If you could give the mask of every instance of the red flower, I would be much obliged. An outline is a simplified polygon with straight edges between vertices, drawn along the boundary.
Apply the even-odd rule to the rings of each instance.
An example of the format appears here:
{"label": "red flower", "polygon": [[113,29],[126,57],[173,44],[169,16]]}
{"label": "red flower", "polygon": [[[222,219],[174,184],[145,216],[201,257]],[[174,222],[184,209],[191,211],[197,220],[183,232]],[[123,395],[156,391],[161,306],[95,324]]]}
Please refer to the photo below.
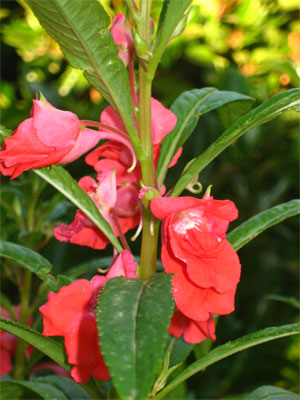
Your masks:
{"label": "red flower", "polygon": [[44,99],[38,100],[33,100],[32,118],[27,119],[20,124],[12,136],[8,137],[4,142],[3,149],[0,153],[0,170],[3,175],[11,175],[11,179],[14,179],[24,171],[34,168],[38,168],[55,164],[64,164],[69,163],[75,160],[95,146],[100,140],[100,133],[96,131],[81,127],[80,122],[76,115],[68,111],[62,111],[55,108]]}
{"label": "red flower", "polygon": [[[16,348],[17,344],[17,338],[13,335],[6,332],[0,331],[0,376],[5,375],[10,373],[12,365],[11,357],[15,355]],[[12,308],[18,320],[20,320],[21,314],[21,306],[19,305],[17,306],[13,306]],[[10,313],[2,306],[0,316],[8,319],[12,319]],[[33,346],[28,346],[26,350],[26,357],[30,358],[29,357],[33,351]],[[28,323],[30,327],[32,323],[32,318],[30,318]]]}
{"label": "red flower", "polygon": [[234,297],[237,284],[240,278],[240,265],[238,257],[225,236],[229,222],[237,218],[238,212],[233,203],[228,200],[215,200],[211,197],[200,199],[190,197],[172,198],[156,198],[151,200],[151,210],[155,217],[164,220],[163,229],[162,261],[166,272],[176,274],[173,278],[173,293],[177,307],[185,316],[195,321],[207,321],[212,313],[221,315],[231,313],[234,309]]}
{"label": "red flower", "polygon": [[207,338],[211,338],[213,341],[216,340],[215,331],[215,325],[214,320],[212,315],[210,315],[209,319],[205,321],[196,321],[188,318],[178,310],[176,310],[171,320],[171,324],[169,328],[169,333],[173,335],[178,338],[183,335],[184,340],[188,343],[199,343]]}
{"label": "red flower", "polygon": [[[98,182],[92,178],[88,176],[81,178],[78,183],[89,195],[94,201],[102,215],[112,227],[116,236],[119,236],[119,227],[124,234],[129,230],[137,226],[140,220],[140,207],[138,195],[138,190],[135,186],[130,184],[117,189],[115,173],[105,168],[97,177]],[[102,232],[86,217],[84,213],[78,210],[73,221],[70,225],[61,224],[53,230],[55,238],[61,241],[79,245],[86,246],[96,249],[104,249],[110,242]]]}
{"label": "red flower", "polygon": [[67,286],[63,287],[56,293],[51,292],[48,297],[48,302],[39,308],[43,316],[43,323],[44,325],[43,336],[63,336],[66,352],[68,356],[68,362],[74,365],[71,371],[71,375],[76,382],[87,382],[91,376],[104,381],[110,379],[110,375],[102,357],[98,337],[94,307],[96,306],[98,294],[102,289],[107,280],[116,276],[123,276],[126,278],[138,278],[136,274],[136,264],[131,254],[127,251],[122,251],[110,269],[109,273],[105,276],[101,276],[97,275],[90,281],[83,279],[78,280]]}

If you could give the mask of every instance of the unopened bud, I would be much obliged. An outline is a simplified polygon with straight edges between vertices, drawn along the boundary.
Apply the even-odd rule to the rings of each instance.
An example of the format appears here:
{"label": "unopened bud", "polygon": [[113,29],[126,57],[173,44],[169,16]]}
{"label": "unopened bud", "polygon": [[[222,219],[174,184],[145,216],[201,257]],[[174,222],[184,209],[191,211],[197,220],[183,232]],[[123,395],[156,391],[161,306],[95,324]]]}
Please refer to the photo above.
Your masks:
{"label": "unopened bud", "polygon": [[142,59],[146,61],[148,61],[152,58],[152,54],[149,50],[147,44],[143,41],[135,30],[133,30],[133,34],[135,49],[137,56]]}

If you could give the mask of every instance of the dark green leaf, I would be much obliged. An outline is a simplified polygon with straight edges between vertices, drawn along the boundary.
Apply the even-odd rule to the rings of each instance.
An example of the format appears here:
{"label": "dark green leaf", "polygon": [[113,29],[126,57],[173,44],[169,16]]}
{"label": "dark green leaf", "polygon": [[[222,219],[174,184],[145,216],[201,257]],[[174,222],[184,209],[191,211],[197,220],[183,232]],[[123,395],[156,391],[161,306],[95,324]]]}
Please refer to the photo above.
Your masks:
{"label": "dark green leaf", "polygon": [[94,275],[97,268],[105,269],[105,270],[109,268],[112,264],[112,257],[108,256],[109,257],[104,257],[93,259],[84,263],[81,264],[67,271],[66,273],[69,277],[76,278],[80,276],[89,272],[92,272]]}
{"label": "dark green leaf", "polygon": [[[112,257],[103,257],[94,259],[91,260],[83,263],[71,269],[66,272],[67,276],[71,278],[76,278],[87,273],[90,273],[95,274],[95,270],[98,268],[105,270],[110,269],[108,268],[112,265],[113,259]],[[157,260],[157,268],[158,272],[163,271],[163,267],[161,261]],[[134,256],[134,258],[137,264],[139,264],[140,260],[140,256]]]}
{"label": "dark green leaf", "polygon": [[46,167],[39,169],[35,169],[34,172],[58,190],[86,215],[103,233],[110,241],[117,250],[121,252],[122,247],[113,232],[107,221],[103,218],[94,202],[89,196],[78,184],[64,168],[60,166],[55,166],[51,167]]}
{"label": "dark green leaf", "polygon": [[70,63],[74,68],[83,70],[85,76],[119,112],[124,120],[125,126],[131,118],[131,105],[128,74],[121,59],[118,56],[118,49],[108,29],[111,20],[99,1],[93,0],[53,0],[49,1],[31,0],[25,0],[31,8],[42,25],[47,31],[59,44],[63,52]]}
{"label": "dark green leaf", "polygon": [[285,303],[292,306],[297,309],[300,310],[300,303],[298,299],[294,297],[288,296],[275,295],[271,294],[266,297],[266,299],[271,300],[279,301],[280,302]]}
{"label": "dark green leaf", "polygon": [[155,375],[162,361],[167,335],[167,330],[173,311],[173,298],[171,294],[171,275],[163,274],[155,274],[148,282],[137,279],[125,279],[121,277],[110,279],[106,284],[99,298],[97,309],[97,322],[100,335],[100,342],[104,359],[109,368],[115,386],[120,396],[127,399],[143,399],[149,396],[155,379]]}
{"label": "dark green leaf", "polygon": [[261,386],[250,393],[246,395],[245,400],[299,400],[300,396],[297,394],[284,389],[273,386]]}
{"label": "dark green leaf", "polygon": [[51,338],[42,336],[40,333],[30,328],[26,325],[0,317],[0,330],[10,333],[23,340],[34,347],[39,350],[65,369],[66,371],[70,372],[71,366],[67,362],[63,345]]}
{"label": "dark green leaf", "polygon": [[296,215],[300,213],[300,200],[295,199],[288,202],[273,207],[256,215],[243,223],[227,235],[227,238],[233,247],[236,251],[252,240],[261,233],[272,226],[275,225],[288,218]]}
{"label": "dark green leaf", "polygon": [[177,124],[173,131],[165,137],[161,145],[160,156],[157,169],[158,173],[158,181],[160,185],[162,184],[168,169],[170,162],[178,150],[185,142],[193,132],[198,122],[200,116],[211,111],[221,107],[226,107],[225,111],[228,118],[236,119],[248,111],[253,101],[250,97],[238,93],[227,91],[219,91],[214,88],[205,88],[201,89],[195,89],[182,93],[171,106],[171,110],[177,117]]}
{"label": "dark green leaf", "polygon": [[[39,399],[52,400],[57,399],[61,400],[68,399],[63,392],[54,386],[50,384],[34,381],[22,381],[10,380],[6,380],[1,383],[1,398],[7,400],[16,399],[15,395],[16,391],[21,395],[25,391],[27,395],[25,398],[35,399]],[[6,397],[12,395],[15,397]],[[30,395],[30,397],[27,396]]]}
{"label": "dark green leaf", "polygon": [[179,384],[198,372],[219,361],[239,352],[263,343],[273,340],[293,335],[300,333],[300,324],[298,323],[276,327],[270,327],[242,337],[235,340],[219,346],[211,351],[209,353],[193,363],[163,389],[154,399],[160,399]]}
{"label": "dark green leaf", "polygon": [[48,286],[53,290],[57,290],[55,279],[50,273],[52,266],[49,261],[42,256],[36,252],[26,247],[16,244],[4,241],[0,241],[0,256],[4,257],[11,260],[15,262],[24,268],[29,270],[37,275],[41,279],[47,282]]}
{"label": "dark green leaf", "polygon": [[85,390],[71,379],[61,376],[51,375],[43,377],[34,379],[36,380],[34,381],[40,383],[48,384],[55,387],[61,391],[66,397],[66,398],[71,400],[76,399],[81,399],[79,400],[87,399],[91,399],[91,398]]}
{"label": "dark green leaf", "polygon": [[171,196],[179,196],[186,186],[215,158],[232,143],[249,130],[253,128],[269,121],[275,118],[283,112],[289,109],[295,109],[300,103],[300,89],[292,89],[276,95],[248,113],[239,119],[233,124],[200,156],[193,161],[185,171],[175,186]]}

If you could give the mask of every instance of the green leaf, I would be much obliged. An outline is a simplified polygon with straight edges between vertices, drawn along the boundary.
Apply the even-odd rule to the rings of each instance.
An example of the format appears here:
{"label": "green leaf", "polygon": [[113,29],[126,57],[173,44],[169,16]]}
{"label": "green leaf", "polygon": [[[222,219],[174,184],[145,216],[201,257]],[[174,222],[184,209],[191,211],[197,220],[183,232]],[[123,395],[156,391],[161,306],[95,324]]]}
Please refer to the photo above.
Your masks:
{"label": "green leaf", "polygon": [[65,353],[63,345],[51,338],[42,336],[40,333],[23,324],[0,317],[0,330],[10,333],[23,340],[37,349],[49,357],[54,361],[61,366],[68,372],[70,371],[71,367],[67,362]]}
{"label": "green leaf", "polygon": [[52,375],[51,375],[35,379],[36,382],[41,383],[49,384],[55,387],[61,391],[62,391],[66,398],[71,400],[76,399],[84,400],[87,399],[91,399],[91,398],[85,390],[71,379],[62,376]]}
{"label": "green leaf", "polygon": [[[36,380],[28,381],[4,380],[6,381],[1,382],[1,398],[9,400],[19,398],[20,395],[26,394],[27,395],[21,398],[53,400],[57,399],[61,400],[68,399],[63,392],[54,386],[50,384],[34,381]],[[15,397],[17,391],[19,397]]]}
{"label": "green leaf", "polygon": [[132,127],[131,114],[131,104],[128,74],[121,59],[118,56],[118,49],[108,29],[110,24],[110,19],[99,1],[93,0],[86,1],[82,0],[53,0],[49,1],[31,0],[25,0],[48,33],[58,42],[62,50],[72,67],[83,70],[85,76],[95,88],[101,92],[102,94],[119,113],[124,120],[125,126],[129,123]]}
{"label": "green leaf", "polygon": [[182,175],[175,186],[171,196],[179,196],[186,186],[215,158],[232,143],[249,130],[253,128],[269,121],[275,118],[283,112],[289,109],[295,109],[300,103],[300,89],[291,89],[289,90],[274,96],[236,121],[203,153],[192,162]]}
{"label": "green leaf", "polygon": [[104,257],[93,259],[89,261],[83,263],[71,269],[66,272],[67,276],[73,278],[77,278],[80,276],[89,272],[93,272],[94,275],[97,268],[106,269],[108,269],[112,264],[113,258],[109,256],[108,257]]}
{"label": "green leaf", "polygon": [[297,309],[300,310],[300,302],[297,298],[290,296],[284,296],[273,294],[271,294],[266,297],[267,300],[273,300],[288,304]]}
{"label": "green leaf", "polygon": [[276,327],[270,327],[242,337],[217,347],[201,358],[190,365],[179,375],[164,388],[154,399],[161,399],[170,391],[190,377],[198,372],[219,361],[239,352],[263,343],[273,340],[293,335],[300,333],[300,323],[293,324]]}
{"label": "green leaf", "polygon": [[20,265],[24,268],[29,270],[37,275],[41,279],[45,281],[52,290],[57,290],[57,285],[55,279],[50,273],[52,266],[48,260],[36,252],[26,247],[16,244],[4,241],[0,241],[0,256],[4,257],[15,262]]}
{"label": "green leaf", "polygon": [[209,88],[195,89],[182,93],[171,106],[171,110],[177,117],[177,124],[173,131],[165,137],[161,145],[160,156],[157,169],[158,173],[158,181],[161,186],[167,173],[169,164],[178,150],[190,136],[194,130],[198,122],[200,116],[213,110],[226,107],[225,111],[228,118],[236,119],[249,110],[254,99],[250,97],[237,93],[228,91],[218,91],[217,89],[208,87]]}
{"label": "green leaf", "polygon": [[246,395],[245,400],[299,400],[300,396],[297,394],[284,389],[273,386],[265,385],[267,386],[262,386],[256,389],[252,392]]}
{"label": "green leaf", "polygon": [[1,146],[2,144],[5,140],[8,137],[12,135],[12,130],[6,128],[2,125],[0,125],[0,142]]}
{"label": "green leaf", "polygon": [[193,0],[168,0],[163,7],[160,18],[157,31],[155,36],[153,48],[152,47],[153,58],[150,64],[148,69],[148,73],[150,77],[154,77],[155,72],[162,55],[171,38],[174,31],[180,22],[183,18],[185,12]]}
{"label": "green leaf", "polygon": [[60,166],[54,166],[50,167],[46,167],[34,170],[34,172],[58,190],[86,215],[104,234],[118,251],[122,251],[122,247],[113,232],[107,221],[103,218],[94,202],[89,196],[78,184],[64,168]]}
{"label": "green leaf", "polygon": [[252,240],[261,233],[272,226],[275,225],[288,218],[296,215],[300,213],[300,200],[296,199],[285,203],[280,204],[262,212],[256,215],[243,223],[227,235],[227,238],[233,247],[236,251]]}
{"label": "green leaf", "polygon": [[99,332],[101,349],[106,363],[112,376],[113,382],[120,396],[127,399],[143,399],[149,397],[155,378],[155,374],[162,362],[167,336],[167,330],[174,307],[172,294],[171,275],[165,274],[155,274],[148,282],[137,279],[125,279],[121,277],[110,279],[105,285],[100,295],[96,313]]}

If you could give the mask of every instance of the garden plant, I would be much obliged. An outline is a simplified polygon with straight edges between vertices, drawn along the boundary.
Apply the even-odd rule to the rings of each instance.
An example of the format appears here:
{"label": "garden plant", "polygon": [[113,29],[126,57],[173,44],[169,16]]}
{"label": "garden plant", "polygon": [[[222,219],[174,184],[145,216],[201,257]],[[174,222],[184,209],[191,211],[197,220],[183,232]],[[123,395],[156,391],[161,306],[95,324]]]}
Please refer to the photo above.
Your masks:
{"label": "garden plant", "polygon": [[[225,358],[266,342],[300,333],[299,323],[268,327],[216,346],[216,325],[224,316],[234,312],[237,285],[243,285],[243,259],[236,253],[265,230],[300,212],[300,201],[294,199],[265,210],[231,229],[231,223],[238,219],[239,197],[215,198],[212,184],[201,177],[202,171],[224,151],[250,130],[269,122],[288,110],[300,111],[299,89],[284,90],[253,108],[254,98],[241,93],[209,87],[184,90],[168,109],[152,95],[152,88],[161,59],[169,43],[183,33],[194,4],[191,0],[166,0],[160,3],[158,19],[153,19],[151,12],[155,0],[123,0],[125,13],[118,13],[112,20],[98,0],[25,0],[27,4],[47,32],[59,45],[70,67],[83,71],[86,79],[108,104],[101,113],[100,120],[81,119],[71,110],[57,109],[41,91],[33,98],[31,114],[12,131],[1,126],[0,172],[12,182],[6,186],[16,196],[26,196],[29,204],[25,224],[29,230],[35,223],[42,231],[58,209],[59,198],[53,196],[37,223],[36,211],[41,193],[50,185],[77,208],[70,224],[60,223],[50,233],[56,240],[94,249],[98,253],[109,250],[111,255],[92,265],[88,264],[75,268],[71,265],[61,274],[55,274],[49,261],[38,252],[39,246],[31,245],[39,236],[31,237],[28,246],[2,240],[0,246],[4,272],[18,293],[20,304],[16,304],[3,294],[1,298],[0,340],[2,387],[2,398],[83,399],[147,399],[180,398],[179,387],[189,378]],[[188,161],[174,184],[169,185],[167,176],[185,153],[185,146],[202,116],[214,110],[218,112],[225,126],[224,132],[204,151]],[[250,399],[273,398],[297,399],[296,393],[273,386],[261,386],[242,398]],[[66,168],[84,155],[85,172],[77,182]],[[30,173],[30,191],[27,186],[13,187],[14,179],[20,179]],[[199,358],[185,367],[184,361],[196,344]],[[89,279],[77,278],[92,267],[94,275]],[[36,377],[33,372],[47,370],[53,374]],[[43,326],[42,332],[37,329],[39,319]],[[135,244],[141,239],[139,251]]]}

